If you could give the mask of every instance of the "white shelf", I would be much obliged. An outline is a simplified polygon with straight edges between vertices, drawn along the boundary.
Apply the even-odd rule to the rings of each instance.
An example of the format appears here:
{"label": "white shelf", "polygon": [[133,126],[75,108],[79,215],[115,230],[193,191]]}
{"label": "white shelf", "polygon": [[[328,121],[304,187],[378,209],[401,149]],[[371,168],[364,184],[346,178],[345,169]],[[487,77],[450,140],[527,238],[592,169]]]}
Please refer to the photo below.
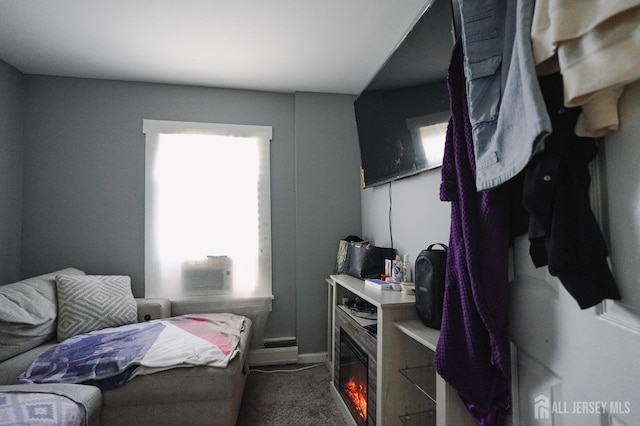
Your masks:
{"label": "white shelf", "polygon": [[331,275],[330,278],[351,292],[369,302],[378,308],[384,307],[390,307],[395,305],[402,306],[415,303],[415,295],[409,295],[405,294],[400,291],[390,290],[379,290],[365,286],[364,281],[360,279],[344,274],[342,275]]}
{"label": "white shelf", "polygon": [[[344,297],[358,296],[377,307],[376,367],[376,402],[375,419],[378,426],[397,424],[428,426],[474,426],[475,422],[455,391],[434,370],[429,372],[420,372],[414,367],[423,367],[427,364],[431,364],[441,331],[426,327],[418,317],[415,305],[415,296],[392,290],[379,290],[367,288],[362,280],[346,275],[331,275],[327,281],[329,290],[329,311],[328,340],[329,350],[335,358],[336,347],[335,324],[336,311],[340,309],[350,314],[340,303]],[[430,377],[429,383],[424,386],[421,380],[416,388],[416,380],[411,380],[412,372],[424,373],[425,377]],[[347,411],[346,417],[351,425],[356,423]],[[335,374],[335,362],[330,362],[331,370]],[[334,384],[331,385],[332,393],[337,394]]]}
{"label": "white shelf", "polygon": [[403,333],[435,352],[440,333],[440,331],[426,326],[419,320],[404,320],[402,321],[395,321],[394,325]]}

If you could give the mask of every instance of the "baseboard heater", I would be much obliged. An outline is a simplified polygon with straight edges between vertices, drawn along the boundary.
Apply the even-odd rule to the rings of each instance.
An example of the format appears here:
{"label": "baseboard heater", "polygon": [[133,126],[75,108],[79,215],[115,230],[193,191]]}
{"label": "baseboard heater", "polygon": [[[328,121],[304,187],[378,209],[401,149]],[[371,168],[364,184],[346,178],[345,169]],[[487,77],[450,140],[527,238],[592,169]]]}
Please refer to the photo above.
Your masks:
{"label": "baseboard heater", "polygon": [[298,362],[298,352],[297,339],[294,337],[287,337],[283,338],[264,339],[264,348],[252,349],[249,352],[249,366],[255,366],[277,365],[288,364],[294,364]]}

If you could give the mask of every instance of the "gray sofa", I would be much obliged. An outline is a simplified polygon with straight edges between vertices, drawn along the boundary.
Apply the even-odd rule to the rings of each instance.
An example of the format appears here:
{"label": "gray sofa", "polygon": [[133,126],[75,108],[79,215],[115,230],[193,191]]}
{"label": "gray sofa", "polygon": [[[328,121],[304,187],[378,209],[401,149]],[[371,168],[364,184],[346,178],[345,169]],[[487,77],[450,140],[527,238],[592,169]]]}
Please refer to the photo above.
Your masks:
{"label": "gray sofa", "polygon": [[[204,366],[177,368],[135,377],[119,388],[107,390],[84,384],[52,384],[30,385],[16,384],[19,375],[43,352],[57,343],[56,334],[58,315],[58,305],[56,295],[56,275],[84,275],[83,271],[71,267],[63,270],[5,285],[0,287],[0,392],[46,392],[76,401],[84,407],[90,425],[235,425],[248,372],[246,365],[251,333],[251,320],[247,317],[240,339],[239,354],[232,359],[226,368],[216,368]],[[170,317],[171,305],[168,299],[135,299],[138,321]]]}

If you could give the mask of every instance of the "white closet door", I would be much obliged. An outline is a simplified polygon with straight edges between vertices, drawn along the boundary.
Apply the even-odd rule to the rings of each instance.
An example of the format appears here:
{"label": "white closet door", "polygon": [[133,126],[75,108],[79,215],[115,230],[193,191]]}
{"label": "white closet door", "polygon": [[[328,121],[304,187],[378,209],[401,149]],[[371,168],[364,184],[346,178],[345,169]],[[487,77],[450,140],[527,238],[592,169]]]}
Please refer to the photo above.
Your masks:
{"label": "white closet door", "polygon": [[611,266],[622,294],[621,302],[606,301],[595,308],[581,310],[557,279],[549,275],[547,268],[535,268],[529,258],[527,237],[519,239],[513,251],[513,276],[510,312],[510,331],[514,349],[514,402],[513,425],[564,425],[587,426],[640,425],[640,162],[640,89],[640,84],[627,89],[620,106],[621,131],[607,138],[593,174],[592,197],[595,212],[609,241]]}

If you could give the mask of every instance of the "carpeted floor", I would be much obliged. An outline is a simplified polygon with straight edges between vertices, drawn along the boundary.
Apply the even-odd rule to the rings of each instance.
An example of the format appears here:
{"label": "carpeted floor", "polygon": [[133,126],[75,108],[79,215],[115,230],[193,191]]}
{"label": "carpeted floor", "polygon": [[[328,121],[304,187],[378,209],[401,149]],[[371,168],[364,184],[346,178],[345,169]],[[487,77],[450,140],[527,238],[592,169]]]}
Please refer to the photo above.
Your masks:
{"label": "carpeted floor", "polygon": [[251,370],[247,380],[238,419],[237,426],[284,426],[288,425],[305,426],[343,426],[347,424],[341,414],[330,392],[330,375],[324,363],[317,365],[300,365],[265,367],[257,367]]}

